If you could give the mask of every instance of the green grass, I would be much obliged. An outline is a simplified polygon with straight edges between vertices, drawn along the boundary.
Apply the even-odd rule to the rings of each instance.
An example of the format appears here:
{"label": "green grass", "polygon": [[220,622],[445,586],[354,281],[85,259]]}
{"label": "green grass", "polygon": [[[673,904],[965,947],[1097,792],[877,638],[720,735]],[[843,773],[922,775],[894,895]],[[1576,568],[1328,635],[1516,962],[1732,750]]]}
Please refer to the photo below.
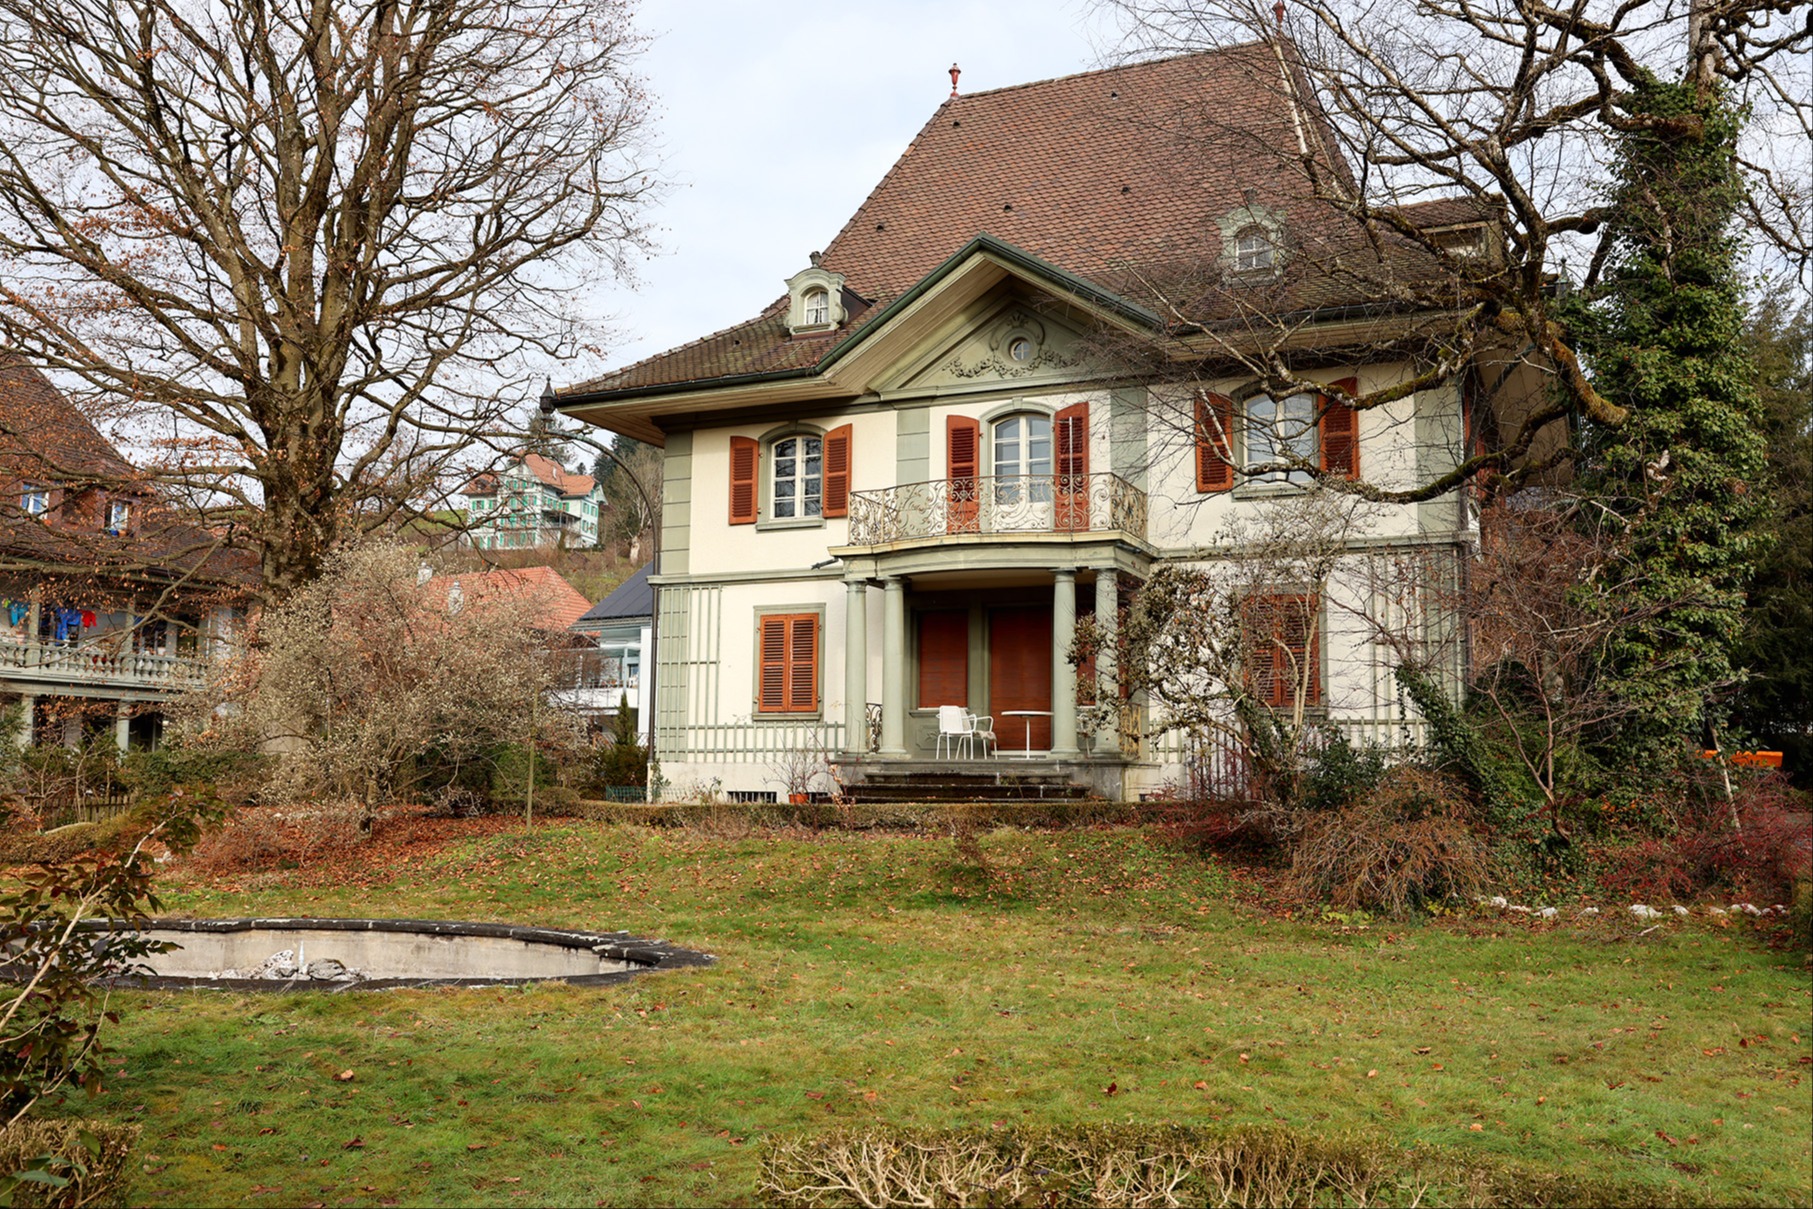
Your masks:
{"label": "green grass", "polygon": [[1363,1131],[1402,1146],[1434,1144],[1474,1158],[1508,1157],[1722,1202],[1807,1203],[1813,1196],[1813,999],[1804,962],[1760,946],[1752,935],[1671,924],[1645,935],[1622,921],[1536,932],[1493,921],[1354,927],[1270,918],[1238,903],[1222,868],[1139,830],[987,835],[993,877],[957,864],[948,838],[827,833],[732,839],[581,823],[466,842],[353,885],[320,867],[169,888],[170,913],[424,916],[632,930],[713,951],[717,967],[638,978],[625,987],[254,996],[206,992],[119,996],[111,1081],[89,1112],[144,1126],[134,1204],[747,1203],[764,1134],[877,1121],[925,1127],[1111,1121],[1281,1124],[1315,1133]]}

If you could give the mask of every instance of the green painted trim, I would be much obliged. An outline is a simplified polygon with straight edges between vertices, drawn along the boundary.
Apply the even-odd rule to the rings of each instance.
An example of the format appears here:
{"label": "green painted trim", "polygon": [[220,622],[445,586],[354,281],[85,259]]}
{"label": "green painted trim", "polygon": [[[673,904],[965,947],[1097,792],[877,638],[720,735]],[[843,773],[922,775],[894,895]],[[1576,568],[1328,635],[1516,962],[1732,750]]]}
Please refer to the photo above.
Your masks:
{"label": "green painted trim", "polygon": [[669,437],[663,461],[663,504],[660,560],[657,569],[663,573],[684,574],[690,569],[690,514],[693,440],[690,433],[678,433]]}
{"label": "green painted trim", "polygon": [[1112,389],[1109,394],[1109,420],[1110,470],[1143,492],[1147,489],[1148,465],[1151,459],[1148,429],[1149,390],[1142,386],[1129,386]]}
{"label": "green painted trim", "polygon": [[915,408],[899,410],[896,414],[896,483],[924,482],[930,479],[930,409]]}

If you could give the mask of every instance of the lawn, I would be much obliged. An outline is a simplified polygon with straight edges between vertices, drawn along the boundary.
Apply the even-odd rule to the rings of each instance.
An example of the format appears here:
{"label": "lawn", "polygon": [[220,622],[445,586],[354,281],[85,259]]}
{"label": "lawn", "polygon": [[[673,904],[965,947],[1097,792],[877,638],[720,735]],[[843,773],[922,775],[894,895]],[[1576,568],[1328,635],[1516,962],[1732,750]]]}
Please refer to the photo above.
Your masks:
{"label": "lawn", "polygon": [[873,1122],[935,1126],[1112,1121],[1271,1123],[1526,1161],[1727,1203],[1807,1204],[1813,1193],[1813,989],[1802,957],[1770,949],[1745,927],[1668,923],[1650,933],[1617,917],[1559,927],[1462,918],[1415,926],[1281,919],[1259,908],[1221,866],[1140,829],[987,835],[991,875],[958,863],[949,838],[898,834],[776,833],[738,838],[574,823],[410,849],[392,865],[319,865],[229,879],[171,871],[168,913],[420,916],[630,930],[712,951],[715,968],[640,977],[625,987],[254,996],[207,992],[120,995],[109,1082],[91,1112],[144,1126],[135,1204],[720,1204],[748,1202],[765,1134]]}

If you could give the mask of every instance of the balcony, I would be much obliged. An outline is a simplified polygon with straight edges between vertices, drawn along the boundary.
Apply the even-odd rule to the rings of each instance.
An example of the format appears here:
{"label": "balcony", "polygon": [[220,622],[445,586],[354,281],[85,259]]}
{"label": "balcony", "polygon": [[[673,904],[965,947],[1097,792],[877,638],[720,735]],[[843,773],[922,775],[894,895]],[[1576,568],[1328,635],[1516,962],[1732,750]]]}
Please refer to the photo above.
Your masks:
{"label": "balcony", "polygon": [[137,689],[176,693],[199,687],[206,681],[214,662],[206,657],[172,656],[130,651],[116,652],[96,643],[44,642],[0,642],[0,680],[32,681],[42,684]]}
{"label": "balcony", "polygon": [[1145,493],[1114,473],[1082,475],[981,476],[936,480],[850,494],[849,542],[853,546],[874,546],[966,536],[1091,535],[1123,535],[1144,541],[1146,536],[1148,505]]}

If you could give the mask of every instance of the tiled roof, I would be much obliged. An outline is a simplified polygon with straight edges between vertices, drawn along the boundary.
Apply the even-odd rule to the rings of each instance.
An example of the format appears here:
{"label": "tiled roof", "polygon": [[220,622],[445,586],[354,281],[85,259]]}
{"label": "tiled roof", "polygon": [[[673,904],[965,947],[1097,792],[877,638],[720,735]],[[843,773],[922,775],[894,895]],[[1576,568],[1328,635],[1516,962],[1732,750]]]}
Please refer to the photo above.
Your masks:
{"label": "tiled roof", "polygon": [[[0,486],[10,492],[27,483],[66,489],[66,500],[48,522],[21,516],[16,498],[0,511],[0,559],[21,561],[36,579],[163,583],[182,578],[200,588],[242,591],[258,583],[257,559],[246,551],[224,547],[221,540],[162,505],[145,475],[119,454],[92,422],[35,367],[0,349]],[[119,536],[102,530],[101,501],[91,488],[113,501],[125,497],[133,508],[129,531]],[[72,496],[92,501],[89,515],[69,516]]]}
{"label": "tiled roof", "polygon": [[457,583],[463,605],[475,603],[520,605],[534,610],[534,627],[547,631],[565,631],[589,609],[591,603],[556,571],[549,567],[540,566],[517,569],[495,569],[465,574],[434,576],[421,589],[433,599],[445,599]]}
{"label": "tiled roof", "polygon": [[585,612],[580,621],[604,621],[650,617],[653,615],[653,591],[649,581],[652,564],[645,564],[614,590]]}
{"label": "tiled roof", "polygon": [[[851,316],[840,334],[793,338],[786,331],[787,299],[779,298],[756,318],[564,391],[567,396],[650,388],[726,377],[807,369],[980,234],[990,236],[1112,293],[1140,302],[1152,279],[1199,278],[1222,257],[1221,219],[1251,203],[1282,211],[1290,238],[1302,255],[1264,297],[1264,310],[1300,310],[1367,298],[1351,273],[1352,249],[1365,247],[1357,227],[1311,197],[1306,182],[1280,170],[1279,148],[1296,147],[1300,132],[1334,177],[1346,179],[1347,169],[1320,134],[1322,117],[1312,104],[1294,107],[1284,99],[1279,49],[1268,42],[953,97],[944,102],[823,253],[822,267],[845,276]],[[1250,311],[1247,301],[1215,303],[1207,290],[1184,296],[1203,322]],[[1345,254],[1348,269],[1325,270]]]}
{"label": "tiled roof", "polygon": [[[542,455],[530,453],[523,456],[519,464],[533,477],[567,497],[590,495],[595,485],[595,479],[591,476],[568,471],[556,461]],[[462,491],[468,495],[491,495],[497,491],[497,475],[485,472],[474,477]]]}
{"label": "tiled roof", "polygon": [[37,368],[0,349],[0,477],[51,484],[104,482],[122,486],[141,477],[94,426]]}

